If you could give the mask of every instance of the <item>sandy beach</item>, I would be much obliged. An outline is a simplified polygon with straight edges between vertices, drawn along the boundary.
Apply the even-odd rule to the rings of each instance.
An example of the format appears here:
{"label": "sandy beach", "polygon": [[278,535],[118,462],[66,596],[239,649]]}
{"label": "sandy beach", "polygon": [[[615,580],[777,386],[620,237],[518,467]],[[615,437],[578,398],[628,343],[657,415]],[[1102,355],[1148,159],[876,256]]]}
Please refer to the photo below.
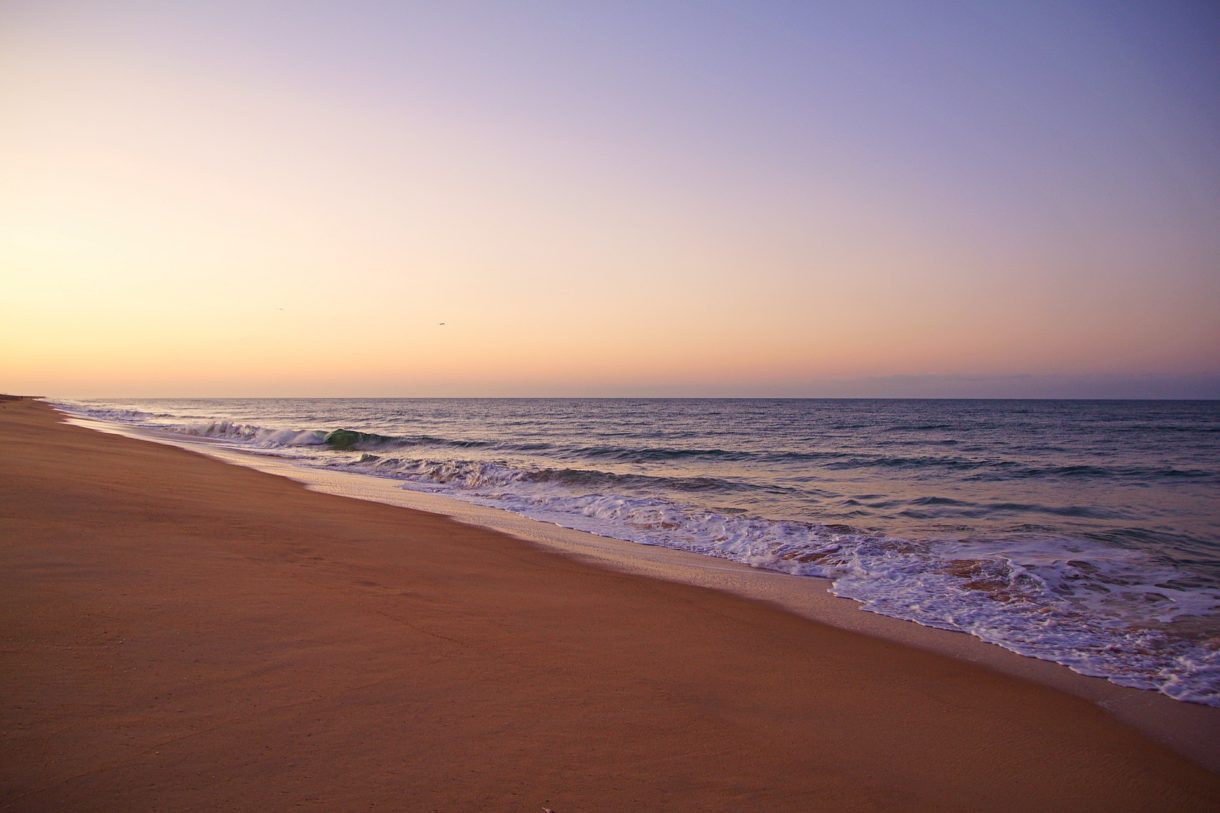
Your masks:
{"label": "sandy beach", "polygon": [[29,400],[0,401],[0,568],[3,641],[0,810],[556,810],[1203,810],[1220,806],[1220,778],[1152,741],[1083,699],[953,658],[824,625],[734,595],[602,569],[442,516],[307,491],[297,483],[177,449],[65,425],[48,406]]}

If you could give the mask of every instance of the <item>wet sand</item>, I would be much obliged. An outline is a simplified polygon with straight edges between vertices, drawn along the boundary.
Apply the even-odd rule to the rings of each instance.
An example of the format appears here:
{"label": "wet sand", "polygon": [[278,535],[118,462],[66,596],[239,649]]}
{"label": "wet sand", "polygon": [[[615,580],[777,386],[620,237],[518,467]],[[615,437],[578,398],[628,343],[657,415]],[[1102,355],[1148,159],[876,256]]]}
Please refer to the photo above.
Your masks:
{"label": "wet sand", "polygon": [[1072,695],[953,658],[822,624],[735,595],[608,570],[443,516],[308,491],[298,483],[169,447],[63,425],[50,407],[31,401],[0,401],[0,617],[0,738],[0,810],[494,810],[617,811],[630,810],[1124,810],[1213,809],[1220,804],[1220,779]]}

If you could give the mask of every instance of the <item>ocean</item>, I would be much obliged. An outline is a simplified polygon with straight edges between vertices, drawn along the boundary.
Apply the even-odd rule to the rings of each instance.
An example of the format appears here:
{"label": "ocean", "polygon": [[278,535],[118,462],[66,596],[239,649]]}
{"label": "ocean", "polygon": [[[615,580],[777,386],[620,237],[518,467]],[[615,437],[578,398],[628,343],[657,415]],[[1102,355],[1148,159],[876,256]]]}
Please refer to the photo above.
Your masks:
{"label": "ocean", "polygon": [[877,613],[968,634],[1025,655],[1055,661],[1079,672],[1181,699],[1220,707],[1220,402],[917,400],[572,399],[83,399],[55,403],[69,413],[167,435],[202,439],[305,466],[338,469],[399,482],[404,489],[437,493],[594,534],[714,556],[784,573],[830,579],[833,592]]}

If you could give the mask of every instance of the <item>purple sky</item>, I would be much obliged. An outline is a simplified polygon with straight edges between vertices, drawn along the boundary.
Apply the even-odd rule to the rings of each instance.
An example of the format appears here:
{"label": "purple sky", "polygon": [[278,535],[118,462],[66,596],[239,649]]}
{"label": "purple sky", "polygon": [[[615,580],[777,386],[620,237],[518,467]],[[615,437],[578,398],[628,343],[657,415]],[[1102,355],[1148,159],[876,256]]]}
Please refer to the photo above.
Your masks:
{"label": "purple sky", "polygon": [[[0,263],[14,270],[13,299],[29,303],[0,336],[22,361],[0,363],[6,388],[122,394],[666,395],[1220,396],[1220,5],[1213,2],[475,3],[60,3],[8,2],[0,10],[0,100],[17,123],[0,136],[7,163],[0,180]],[[345,381],[326,377],[339,358],[361,360]],[[168,358],[188,360],[194,378],[169,367]],[[431,328],[448,322],[443,344]]]}

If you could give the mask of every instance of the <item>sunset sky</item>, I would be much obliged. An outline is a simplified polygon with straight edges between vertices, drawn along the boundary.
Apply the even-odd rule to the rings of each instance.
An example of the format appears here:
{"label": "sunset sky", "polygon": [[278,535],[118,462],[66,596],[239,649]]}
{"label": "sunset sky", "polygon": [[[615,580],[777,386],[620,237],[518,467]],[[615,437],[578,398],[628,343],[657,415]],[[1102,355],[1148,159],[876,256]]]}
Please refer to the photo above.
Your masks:
{"label": "sunset sky", "polygon": [[0,325],[0,391],[63,395],[343,395],[1220,396],[1220,6],[1212,2],[929,2],[117,3],[3,0],[0,10],[0,266],[6,302]]}

